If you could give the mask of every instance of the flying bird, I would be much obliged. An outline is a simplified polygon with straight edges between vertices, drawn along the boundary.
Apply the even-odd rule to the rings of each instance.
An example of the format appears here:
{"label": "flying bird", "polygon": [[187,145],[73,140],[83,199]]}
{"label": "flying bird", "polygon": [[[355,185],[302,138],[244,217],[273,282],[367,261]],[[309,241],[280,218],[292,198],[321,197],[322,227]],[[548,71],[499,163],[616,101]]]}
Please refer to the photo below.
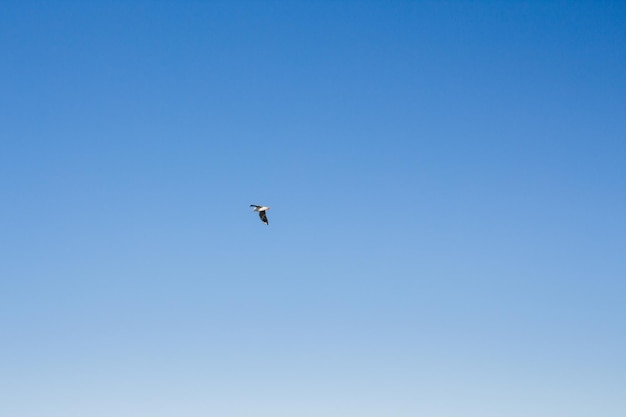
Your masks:
{"label": "flying bird", "polygon": [[265,212],[271,208],[269,207],[257,205],[251,205],[249,206],[253,208],[253,211],[259,212],[259,216],[262,222],[268,225],[268,220]]}

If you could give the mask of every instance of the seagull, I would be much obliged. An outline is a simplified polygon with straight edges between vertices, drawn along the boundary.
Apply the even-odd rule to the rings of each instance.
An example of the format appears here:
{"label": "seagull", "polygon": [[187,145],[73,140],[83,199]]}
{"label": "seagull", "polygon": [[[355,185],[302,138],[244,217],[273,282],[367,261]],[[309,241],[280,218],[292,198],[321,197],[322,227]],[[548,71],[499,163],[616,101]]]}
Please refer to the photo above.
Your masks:
{"label": "seagull", "polygon": [[257,205],[250,205],[250,207],[253,207],[253,211],[254,211],[258,212],[260,217],[261,221],[267,225],[268,225],[268,220],[265,212],[271,208],[269,207]]}

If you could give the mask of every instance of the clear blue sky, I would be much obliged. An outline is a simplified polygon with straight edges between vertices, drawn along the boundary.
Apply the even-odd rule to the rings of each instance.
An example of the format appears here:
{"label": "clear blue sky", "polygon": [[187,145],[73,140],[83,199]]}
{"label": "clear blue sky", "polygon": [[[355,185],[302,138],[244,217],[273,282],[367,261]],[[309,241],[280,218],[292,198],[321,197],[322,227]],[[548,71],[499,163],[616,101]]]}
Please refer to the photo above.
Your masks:
{"label": "clear blue sky", "polygon": [[[516,417],[623,417],[626,412],[626,3],[619,1],[430,2],[410,1],[212,1],[6,1],[0,10],[0,415],[15,417],[250,417]],[[248,204],[270,205],[269,226],[262,224]]]}

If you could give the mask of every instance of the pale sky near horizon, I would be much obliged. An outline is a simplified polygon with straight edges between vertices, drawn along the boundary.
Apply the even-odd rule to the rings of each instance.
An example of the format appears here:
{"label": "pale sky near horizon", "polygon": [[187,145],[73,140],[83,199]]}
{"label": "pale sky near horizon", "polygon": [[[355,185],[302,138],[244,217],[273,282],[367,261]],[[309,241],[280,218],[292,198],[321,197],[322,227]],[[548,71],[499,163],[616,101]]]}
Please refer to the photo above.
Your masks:
{"label": "pale sky near horizon", "polygon": [[[0,7],[0,260],[0,415],[15,417],[245,417],[392,417],[623,417],[626,410],[626,3],[618,1],[55,1],[6,1]],[[263,225],[249,204],[269,205],[269,226]]]}

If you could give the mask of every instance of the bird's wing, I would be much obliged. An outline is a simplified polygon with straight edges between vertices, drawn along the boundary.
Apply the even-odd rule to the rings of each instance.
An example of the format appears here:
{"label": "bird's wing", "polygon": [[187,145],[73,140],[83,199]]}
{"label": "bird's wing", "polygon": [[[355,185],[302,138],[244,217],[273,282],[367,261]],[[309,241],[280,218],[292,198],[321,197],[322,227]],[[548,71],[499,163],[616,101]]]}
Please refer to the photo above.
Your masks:
{"label": "bird's wing", "polygon": [[260,211],[259,214],[261,220],[266,224],[268,224],[268,220],[265,211]]}

